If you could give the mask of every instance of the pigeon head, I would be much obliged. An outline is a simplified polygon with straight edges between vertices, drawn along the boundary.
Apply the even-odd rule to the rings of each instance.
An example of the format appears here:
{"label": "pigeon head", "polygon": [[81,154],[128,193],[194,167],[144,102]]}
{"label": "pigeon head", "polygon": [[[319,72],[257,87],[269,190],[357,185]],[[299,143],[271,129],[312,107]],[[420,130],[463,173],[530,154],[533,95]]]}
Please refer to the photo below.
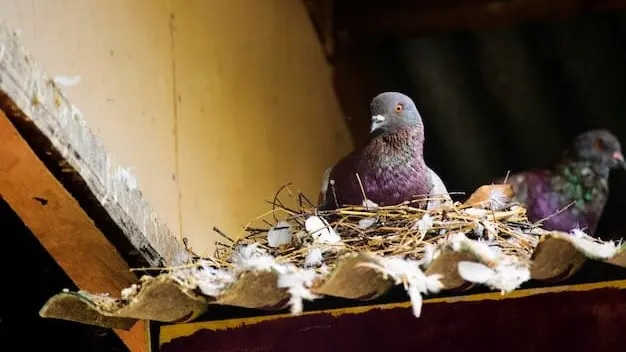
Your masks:
{"label": "pigeon head", "polygon": [[370,106],[371,118],[370,133],[379,132],[389,132],[399,128],[415,126],[422,126],[422,119],[413,101],[407,96],[403,94],[395,92],[383,92],[372,99]]}
{"label": "pigeon head", "polygon": [[620,142],[612,133],[607,130],[601,129],[596,130],[591,130],[580,134],[574,139],[572,147],[572,152],[575,159],[589,162],[598,171],[603,171],[608,173],[608,171],[619,167],[626,168],[626,164],[622,152]]}

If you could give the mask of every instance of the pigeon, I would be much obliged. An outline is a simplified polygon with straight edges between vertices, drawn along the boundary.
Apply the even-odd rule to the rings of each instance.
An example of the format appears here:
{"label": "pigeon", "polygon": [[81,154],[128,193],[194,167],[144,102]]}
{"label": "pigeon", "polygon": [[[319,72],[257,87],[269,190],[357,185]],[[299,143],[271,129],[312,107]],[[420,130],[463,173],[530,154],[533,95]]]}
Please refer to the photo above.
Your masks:
{"label": "pigeon", "polygon": [[[395,205],[423,196],[430,196],[425,208],[431,209],[451,200],[446,187],[440,177],[426,165],[423,155],[424,129],[421,117],[413,101],[406,95],[396,92],[384,92],[374,97],[370,105],[371,119],[369,139],[365,145],[353,151],[341,159],[332,167],[327,169],[324,174],[318,210],[329,210],[348,205],[369,205],[373,204],[378,206]],[[423,207],[423,201],[417,205]]]}
{"label": "pigeon", "polygon": [[[549,231],[571,232],[575,230],[583,230],[590,235],[594,234],[608,198],[609,190],[608,182],[611,169],[626,168],[619,140],[610,132],[604,129],[588,130],[576,136],[562,158],[551,170],[537,169],[526,171],[509,176],[506,182],[512,186],[515,200],[527,209],[527,217],[533,223],[540,222],[542,228]],[[505,179],[500,179],[496,183],[504,183]]]}

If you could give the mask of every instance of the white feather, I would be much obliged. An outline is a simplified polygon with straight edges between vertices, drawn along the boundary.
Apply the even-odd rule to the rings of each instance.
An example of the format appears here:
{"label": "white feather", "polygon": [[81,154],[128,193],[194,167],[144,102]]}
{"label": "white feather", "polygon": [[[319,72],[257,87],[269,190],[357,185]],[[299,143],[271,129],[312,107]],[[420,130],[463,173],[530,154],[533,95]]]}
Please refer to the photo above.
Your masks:
{"label": "white feather", "polygon": [[309,288],[312,286],[313,282],[318,275],[314,270],[306,269],[297,269],[291,265],[286,273],[279,275],[277,283],[277,287],[282,288],[286,288],[290,296],[289,304],[291,308],[291,313],[295,315],[300,314],[303,310],[303,300],[313,300],[320,297],[310,292]]}
{"label": "white feather", "polygon": [[427,243],[424,248],[424,253],[423,251],[422,257],[419,261],[421,267],[426,268],[430,265],[435,258],[436,248],[436,246],[430,243]]}
{"label": "white feather", "polygon": [[81,78],[80,76],[63,76],[59,75],[59,76],[54,77],[53,82],[54,80],[54,83],[60,86],[72,86],[76,85],[80,82]]}
{"label": "white feather", "polygon": [[571,243],[588,257],[595,259],[609,259],[613,257],[617,254],[619,247],[612,241],[600,241],[588,235],[580,229],[574,229],[569,237]]}
{"label": "white feather", "polygon": [[462,261],[458,263],[458,271],[460,276],[467,281],[486,285],[493,289],[497,289],[504,293],[513,291],[526,281],[530,280],[530,271],[528,266],[522,265],[515,263],[507,263],[503,262],[498,264],[494,269],[490,268],[483,264],[474,262]]}
{"label": "white feather", "polygon": [[509,199],[500,187],[491,187],[489,195],[489,205],[491,210],[497,211],[503,209],[508,205]]}
{"label": "white feather", "polygon": [[359,220],[358,225],[359,228],[364,230],[369,228],[374,225],[377,221],[377,219],[375,218],[364,218]]}
{"label": "white feather", "polygon": [[433,218],[428,214],[424,214],[412,227],[412,229],[416,229],[420,232],[419,233],[422,238],[432,229],[434,222]]}
{"label": "white feather", "polygon": [[321,218],[317,216],[310,216],[305,222],[305,227],[307,231],[313,238],[315,242],[322,244],[336,244],[340,242],[341,238],[335,231],[332,227]]}
{"label": "white feather", "polygon": [[292,239],[292,235],[291,226],[288,222],[284,221],[279,221],[276,225],[269,230],[267,235],[268,239],[268,246],[275,248],[280,246],[285,245],[290,243]]}
{"label": "white feather", "polygon": [[489,261],[496,261],[499,257],[499,253],[491,248],[487,243],[473,240],[467,238],[464,233],[460,232],[450,235],[448,240],[450,245],[454,251],[468,251],[478,257],[482,261],[488,262]]}
{"label": "white feather", "polygon": [[494,276],[495,272],[490,268],[480,263],[464,261],[458,262],[458,270],[459,274],[464,280],[475,283],[484,284]]}
{"label": "white feather", "polygon": [[439,292],[443,287],[440,281],[441,275],[438,274],[426,276],[420,268],[420,262],[396,257],[389,258],[380,258],[378,264],[364,264],[364,266],[371,267],[392,278],[396,284],[404,284],[406,290],[409,295],[412,305],[414,315],[418,318],[421,314],[422,302],[422,294],[435,293]]}
{"label": "white feather", "polygon": [[367,208],[369,210],[377,210],[379,207],[379,205],[372,201],[368,199],[364,199],[362,203],[362,206]]}
{"label": "white feather", "polygon": [[323,254],[322,250],[318,247],[310,247],[304,261],[304,266],[307,267],[315,267],[321,265],[323,261]]}

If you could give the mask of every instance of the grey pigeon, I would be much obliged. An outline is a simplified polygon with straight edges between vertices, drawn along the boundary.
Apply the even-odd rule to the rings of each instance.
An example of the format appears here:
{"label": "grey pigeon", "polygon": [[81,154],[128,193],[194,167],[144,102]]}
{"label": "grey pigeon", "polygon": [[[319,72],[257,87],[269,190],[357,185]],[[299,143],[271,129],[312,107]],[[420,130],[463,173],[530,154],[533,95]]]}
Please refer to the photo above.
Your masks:
{"label": "grey pigeon", "polygon": [[423,155],[424,129],[421,117],[413,101],[406,95],[395,92],[385,92],[374,97],[370,105],[371,123],[369,139],[366,145],[353,151],[341,159],[325,173],[320,196],[319,210],[328,210],[347,205],[362,205],[364,201],[364,194],[369,201],[381,206],[394,205],[423,196],[432,196],[433,200],[428,201],[427,207],[432,208],[444,201],[451,201],[445,185],[437,174],[426,165]]}
{"label": "grey pigeon", "polygon": [[[612,169],[625,167],[624,161],[619,140],[609,131],[602,129],[588,131],[578,135],[562,158],[551,170],[531,170],[511,175],[506,182],[512,185],[515,194],[514,199],[526,207],[529,220],[533,222],[545,219],[542,223],[542,227],[548,230],[569,232],[575,229],[581,229],[593,236],[608,198],[609,190],[609,174]],[[504,182],[501,178],[498,183]]]}

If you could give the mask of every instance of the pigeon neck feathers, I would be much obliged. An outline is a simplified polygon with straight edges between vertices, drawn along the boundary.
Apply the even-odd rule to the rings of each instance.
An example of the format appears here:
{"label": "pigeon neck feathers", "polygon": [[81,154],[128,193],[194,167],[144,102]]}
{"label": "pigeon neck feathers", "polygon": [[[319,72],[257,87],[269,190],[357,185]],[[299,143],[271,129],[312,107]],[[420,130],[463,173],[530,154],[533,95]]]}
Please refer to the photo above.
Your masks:
{"label": "pigeon neck feathers", "polygon": [[604,202],[605,198],[608,194],[609,168],[605,167],[595,166],[589,161],[577,161],[567,157],[565,160],[557,164],[553,172],[552,185],[554,189],[576,201],[577,207],[582,207],[591,202]]}
{"label": "pigeon neck feathers", "polygon": [[426,168],[423,156],[423,145],[424,141],[423,128],[415,126],[397,126],[393,129],[373,134],[368,144],[365,148],[365,153],[369,156],[363,160],[378,164],[385,165],[410,164],[414,167]]}

